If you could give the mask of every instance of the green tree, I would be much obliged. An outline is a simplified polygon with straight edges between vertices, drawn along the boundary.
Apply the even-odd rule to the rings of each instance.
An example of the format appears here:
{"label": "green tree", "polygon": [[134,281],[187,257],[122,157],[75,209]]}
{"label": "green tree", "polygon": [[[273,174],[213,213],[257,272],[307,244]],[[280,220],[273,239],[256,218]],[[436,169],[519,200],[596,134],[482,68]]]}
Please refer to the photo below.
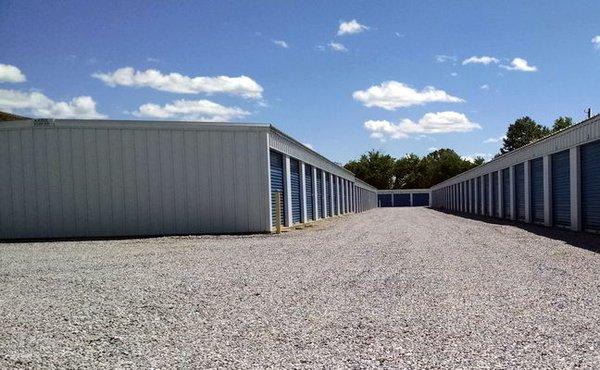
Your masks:
{"label": "green tree", "polygon": [[564,116],[564,117],[561,116],[554,121],[551,131],[554,132],[560,131],[573,125],[573,121],[571,117]]}
{"label": "green tree", "polygon": [[485,163],[486,162],[484,157],[478,156],[474,158],[474,163],[473,161],[474,166],[479,166]]}
{"label": "green tree", "polygon": [[362,155],[359,159],[348,162],[344,167],[355,174],[358,178],[379,189],[391,189],[393,185],[393,180],[396,160],[391,156],[375,150],[372,150],[367,153]]}
{"label": "green tree", "polygon": [[463,159],[454,151],[450,149],[440,149],[428,154],[422,161],[425,172],[426,181],[424,183],[424,187],[430,187],[441,182],[470,169],[476,166],[474,163]]}
{"label": "green tree", "polygon": [[503,142],[503,146],[500,150],[501,154],[503,154],[524,146],[537,140],[540,139],[549,134],[549,130],[547,127],[537,124],[534,120],[526,116],[516,120],[515,122],[508,127],[506,137]]}
{"label": "green tree", "polygon": [[424,174],[422,168],[421,158],[415,154],[407,154],[407,155],[397,160],[395,164],[395,176],[394,189],[411,188],[420,188],[424,180]]}

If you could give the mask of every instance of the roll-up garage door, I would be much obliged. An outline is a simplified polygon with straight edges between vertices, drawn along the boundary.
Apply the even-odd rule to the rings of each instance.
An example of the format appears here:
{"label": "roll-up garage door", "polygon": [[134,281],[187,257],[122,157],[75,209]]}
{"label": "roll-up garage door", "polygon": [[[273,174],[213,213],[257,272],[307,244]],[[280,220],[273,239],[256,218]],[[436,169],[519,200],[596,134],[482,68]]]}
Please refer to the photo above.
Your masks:
{"label": "roll-up garage door", "polygon": [[333,207],[334,213],[335,215],[339,215],[339,201],[338,196],[339,192],[338,185],[338,179],[336,176],[332,175],[333,181],[333,200],[334,204]]}
{"label": "roll-up garage door", "polygon": [[476,190],[475,179],[471,179],[470,182],[470,206],[469,211],[472,213],[474,213],[476,208],[476,201],[475,203],[476,198],[475,194]]}
{"label": "roll-up garage door", "polygon": [[508,168],[502,170],[502,188],[503,208],[504,218],[511,218],[511,211],[510,207],[511,203],[510,194],[510,173]]}
{"label": "roll-up garage door", "polygon": [[282,194],[280,199],[281,201],[280,203],[282,208],[281,219],[281,224],[284,224],[285,204],[283,193],[284,191],[284,175],[283,158],[282,154],[274,151],[270,151],[270,175],[271,191],[272,195],[271,199],[272,219],[272,224],[276,226],[276,198],[275,193],[278,192]]}
{"label": "roll-up garage door", "polygon": [[379,207],[392,207],[392,194],[378,194],[378,199]]}
{"label": "roll-up garage door", "polygon": [[414,193],[413,196],[413,206],[429,206],[429,194],[427,193]]}
{"label": "roll-up garage door", "polygon": [[330,218],[333,214],[332,201],[332,182],[331,178],[332,174],[326,173],[326,198],[327,210],[327,214]]}
{"label": "roll-up garage door", "polygon": [[498,172],[496,171],[492,173],[492,197],[490,201],[491,202],[492,210],[492,216],[495,217],[499,217],[499,210],[498,199],[499,195],[498,182]]}
{"label": "roll-up garage door", "polygon": [[516,213],[517,211],[516,218],[519,220],[525,220],[525,182],[524,164],[520,163],[515,166],[515,191]]}
{"label": "roll-up garage door", "polygon": [[483,209],[484,207],[482,214],[485,215],[490,215],[489,209],[490,203],[490,198],[489,193],[490,195],[489,188],[489,178],[490,176],[491,175],[487,174],[483,176],[483,201],[484,199],[483,205]]}
{"label": "roll-up garage door", "polygon": [[394,194],[393,197],[393,206],[396,207],[406,207],[411,205],[410,198],[410,194]]}
{"label": "roll-up garage door", "polygon": [[290,159],[290,171],[291,189],[290,187],[292,206],[292,222],[297,223],[301,222],[302,205],[301,198],[301,184],[300,166],[299,161],[294,159]]}
{"label": "roll-up garage door", "polygon": [[535,223],[544,223],[544,199],[543,176],[543,158],[538,158],[531,161],[531,187],[530,191],[531,213],[532,221]]}
{"label": "roll-up garage door", "polygon": [[600,140],[592,143],[582,146],[580,150],[581,170],[581,192],[582,220],[583,230],[600,232]]}
{"label": "roll-up garage door", "polygon": [[482,213],[482,200],[483,202],[482,193],[482,184],[481,177],[477,177],[476,180],[477,198],[476,205],[477,213],[481,215]]}
{"label": "roll-up garage door", "polygon": [[319,169],[317,169],[316,173],[317,179],[316,177],[317,189],[316,189],[318,208],[318,218],[323,218],[325,217],[324,210],[324,203],[323,192],[322,171]]}
{"label": "roll-up garage door", "polygon": [[467,194],[466,190],[467,188],[467,184],[466,182],[462,182],[461,185],[461,211],[464,212],[467,210],[467,199],[466,194]]}
{"label": "roll-up garage door", "polygon": [[569,227],[571,223],[570,200],[570,160],[569,151],[567,150],[552,155],[551,159],[552,175],[552,212],[554,225],[566,227]]}
{"label": "roll-up garage door", "polygon": [[313,178],[312,167],[308,165],[305,165],[305,172],[306,194],[306,206],[307,216],[308,220],[315,220],[314,209],[314,199]]}

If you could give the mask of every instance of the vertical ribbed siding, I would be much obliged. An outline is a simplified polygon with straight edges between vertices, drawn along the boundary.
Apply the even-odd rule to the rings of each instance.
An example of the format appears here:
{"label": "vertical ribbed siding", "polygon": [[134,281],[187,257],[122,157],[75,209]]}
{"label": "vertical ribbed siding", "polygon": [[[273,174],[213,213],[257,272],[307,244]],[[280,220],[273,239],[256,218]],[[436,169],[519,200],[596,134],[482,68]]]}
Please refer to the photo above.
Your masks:
{"label": "vertical ribbed siding", "polygon": [[538,158],[531,161],[531,188],[530,192],[532,221],[535,223],[544,223],[544,198],[543,175],[543,158]]}
{"label": "vertical ribbed siding", "polygon": [[477,177],[476,179],[477,187],[476,185],[477,191],[477,202],[476,206],[477,210],[477,213],[481,215],[482,213],[482,184],[481,177]]}
{"label": "vertical ribbed siding", "polygon": [[582,218],[582,223],[584,230],[597,232],[600,231],[600,140],[592,143],[582,146],[580,151],[581,169],[581,196]]}
{"label": "vertical ribbed siding", "polygon": [[554,225],[568,227],[571,225],[570,199],[570,155],[568,150],[551,155],[552,179],[552,212]]}
{"label": "vertical ribbed siding", "polygon": [[333,210],[332,206],[331,195],[333,190],[331,180],[331,175],[330,173],[326,173],[326,196],[327,210],[327,214],[329,217],[333,216]]}
{"label": "vertical ribbed siding", "polygon": [[503,208],[504,218],[511,218],[511,203],[510,180],[509,169],[507,168],[502,170],[502,186]]}
{"label": "vertical ribbed siding", "polygon": [[516,218],[519,220],[525,220],[525,181],[524,164],[520,163],[515,166],[515,191],[516,211],[517,213]]}
{"label": "vertical ribbed siding", "polygon": [[483,214],[489,216],[490,214],[489,210],[490,202],[490,194],[489,190],[490,182],[490,174],[486,174],[483,178],[484,204]]}
{"label": "vertical ribbed siding", "polygon": [[322,170],[318,169],[317,169],[316,174],[317,178],[316,176],[317,189],[316,189],[318,208],[318,213],[317,217],[319,218],[323,218],[325,217],[324,210],[324,200],[323,189]]}
{"label": "vertical ribbed siding", "polygon": [[495,217],[499,217],[499,185],[498,172],[493,172],[492,175],[492,197],[490,201],[492,206],[492,216]]}

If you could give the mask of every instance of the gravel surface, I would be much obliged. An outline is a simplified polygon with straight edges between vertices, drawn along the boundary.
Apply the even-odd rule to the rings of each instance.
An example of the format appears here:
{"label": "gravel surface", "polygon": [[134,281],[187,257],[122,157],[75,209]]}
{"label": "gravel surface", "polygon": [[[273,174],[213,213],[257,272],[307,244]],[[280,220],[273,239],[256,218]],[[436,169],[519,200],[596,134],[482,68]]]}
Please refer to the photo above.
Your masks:
{"label": "gravel surface", "polygon": [[324,368],[346,367],[541,368],[597,367],[600,362],[600,255],[590,249],[600,244],[600,237],[534,227],[522,228],[460,217],[424,208],[376,209],[359,215],[350,215],[282,235],[175,237],[122,240],[0,244],[0,368],[24,367],[134,367],[151,368],[248,367]]}

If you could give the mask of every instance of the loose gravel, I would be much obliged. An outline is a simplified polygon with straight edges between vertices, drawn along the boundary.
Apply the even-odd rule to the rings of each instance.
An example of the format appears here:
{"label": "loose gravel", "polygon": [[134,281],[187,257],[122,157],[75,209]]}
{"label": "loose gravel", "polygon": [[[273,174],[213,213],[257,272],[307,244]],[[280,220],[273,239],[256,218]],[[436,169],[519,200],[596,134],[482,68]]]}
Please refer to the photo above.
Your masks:
{"label": "loose gravel", "polygon": [[130,368],[206,368],[210,367],[255,368],[370,368],[544,368],[597,367],[600,362],[600,255],[590,249],[600,245],[600,237],[573,233],[469,219],[424,208],[387,208],[342,217],[281,235],[174,237],[146,239],[0,244],[0,368]]}

